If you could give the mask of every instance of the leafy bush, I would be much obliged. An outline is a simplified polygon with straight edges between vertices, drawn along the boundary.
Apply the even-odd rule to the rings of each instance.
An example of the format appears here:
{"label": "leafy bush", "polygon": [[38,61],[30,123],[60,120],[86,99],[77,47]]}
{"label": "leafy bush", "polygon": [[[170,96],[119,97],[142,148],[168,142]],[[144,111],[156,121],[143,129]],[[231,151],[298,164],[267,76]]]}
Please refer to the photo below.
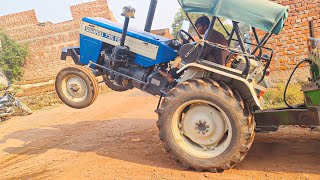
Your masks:
{"label": "leafy bush", "polygon": [[28,48],[26,45],[17,43],[16,41],[12,39],[7,35],[3,32],[0,32],[0,67],[6,76],[10,81],[19,81],[22,75],[22,67],[24,63],[24,61],[28,54]]}

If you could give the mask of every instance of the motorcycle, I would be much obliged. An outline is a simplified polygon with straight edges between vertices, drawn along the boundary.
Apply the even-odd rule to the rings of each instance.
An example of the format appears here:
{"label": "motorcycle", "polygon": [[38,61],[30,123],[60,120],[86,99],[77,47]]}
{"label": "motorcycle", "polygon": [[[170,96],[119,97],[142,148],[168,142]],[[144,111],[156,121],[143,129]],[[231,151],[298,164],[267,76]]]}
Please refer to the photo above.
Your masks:
{"label": "motorcycle", "polygon": [[23,114],[29,115],[33,113],[31,109],[26,105],[16,98],[14,96],[9,90],[10,86],[10,83],[8,83],[8,85],[3,96],[1,97],[0,98],[0,122],[6,119],[16,112],[17,109],[21,110]]}

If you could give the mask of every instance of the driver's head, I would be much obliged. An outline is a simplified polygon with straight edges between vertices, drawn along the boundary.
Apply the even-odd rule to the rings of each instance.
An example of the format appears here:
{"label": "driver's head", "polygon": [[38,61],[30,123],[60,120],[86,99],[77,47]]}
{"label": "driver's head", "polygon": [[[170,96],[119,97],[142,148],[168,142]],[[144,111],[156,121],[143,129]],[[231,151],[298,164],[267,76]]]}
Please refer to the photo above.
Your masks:
{"label": "driver's head", "polygon": [[196,20],[195,25],[198,31],[201,35],[205,34],[205,33],[209,26],[210,22],[209,18],[208,17],[203,15],[203,16],[200,17]]}

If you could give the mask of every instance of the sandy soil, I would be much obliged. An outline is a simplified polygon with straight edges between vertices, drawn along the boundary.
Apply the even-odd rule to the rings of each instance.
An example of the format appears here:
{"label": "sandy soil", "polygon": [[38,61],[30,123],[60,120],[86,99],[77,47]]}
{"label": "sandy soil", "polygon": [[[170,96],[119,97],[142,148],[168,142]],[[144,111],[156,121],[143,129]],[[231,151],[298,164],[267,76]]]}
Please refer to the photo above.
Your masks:
{"label": "sandy soil", "polygon": [[233,169],[220,174],[204,172],[197,172],[183,168],[179,162],[174,161],[172,154],[166,153],[161,142],[158,137],[158,130],[156,126],[157,115],[153,112],[157,103],[157,98],[143,93],[137,90],[132,90],[124,93],[110,93],[106,95],[101,95],[93,105],[83,110],[76,110],[63,105],[52,108],[44,109],[30,116],[20,117],[14,117],[0,124],[0,179],[140,179],[320,179],[320,132],[312,132],[307,129],[292,127],[283,128],[276,133],[258,134],[253,145],[244,161]]}

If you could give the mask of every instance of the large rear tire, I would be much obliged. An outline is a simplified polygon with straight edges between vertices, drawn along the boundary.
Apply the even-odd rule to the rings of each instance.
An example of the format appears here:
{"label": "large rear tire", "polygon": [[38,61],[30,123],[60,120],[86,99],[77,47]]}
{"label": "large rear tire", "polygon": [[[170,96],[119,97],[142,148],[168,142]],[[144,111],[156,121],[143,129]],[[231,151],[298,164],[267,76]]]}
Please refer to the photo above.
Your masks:
{"label": "large rear tire", "polygon": [[203,79],[189,80],[178,85],[169,92],[163,101],[159,110],[159,119],[157,123],[160,133],[160,138],[163,142],[166,150],[173,153],[180,162],[187,168],[193,168],[199,171],[206,171],[219,172],[233,167],[243,160],[252,144],[254,137],[255,124],[253,120],[250,107],[243,100],[237,91],[233,91],[229,86],[222,82],[218,83],[208,78]]}
{"label": "large rear tire", "polygon": [[98,83],[94,75],[90,70],[85,67],[76,65],[76,66],[67,67],[59,72],[56,78],[55,85],[56,92],[61,100],[67,105],[73,108],[79,109],[87,107],[94,102],[98,95]]}

